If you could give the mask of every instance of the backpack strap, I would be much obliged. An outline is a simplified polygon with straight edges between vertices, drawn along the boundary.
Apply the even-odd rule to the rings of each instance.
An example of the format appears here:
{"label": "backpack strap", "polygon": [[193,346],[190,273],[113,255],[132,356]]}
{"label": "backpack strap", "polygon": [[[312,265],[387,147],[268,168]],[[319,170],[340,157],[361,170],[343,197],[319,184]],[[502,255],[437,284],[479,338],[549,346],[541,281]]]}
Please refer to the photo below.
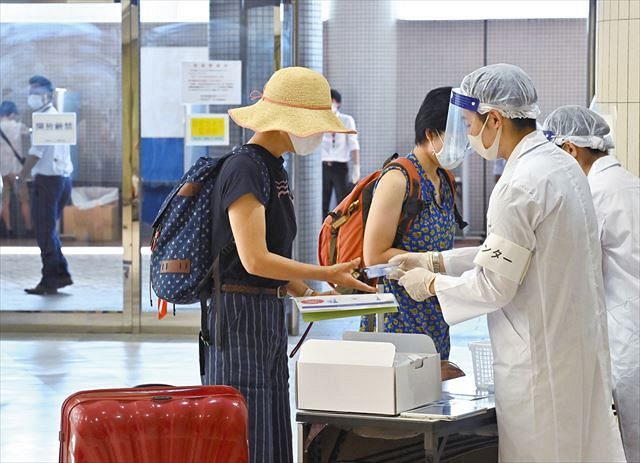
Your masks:
{"label": "backpack strap", "polygon": [[458,226],[461,230],[467,227],[468,223],[464,220],[457,207],[456,202],[456,184],[455,175],[450,171],[445,169],[441,169],[445,172],[453,199],[453,208],[455,220]]}
{"label": "backpack strap", "polygon": [[268,202],[265,209],[271,204],[271,185],[272,181],[271,174],[267,165],[261,156],[249,151],[248,153],[250,158],[258,165],[263,176],[263,180],[266,180],[267,186],[267,190],[266,190]]}
{"label": "backpack strap", "polygon": [[399,244],[408,232],[416,216],[421,212],[423,205],[423,201],[421,197],[420,178],[420,174],[411,160],[405,157],[400,157],[391,160],[385,166],[381,177],[390,170],[397,169],[403,172],[408,182],[408,191],[407,196],[404,201],[394,243]]}
{"label": "backpack strap", "polygon": [[385,168],[391,163],[399,158],[399,154],[397,152],[387,158],[383,163],[383,169]]}
{"label": "backpack strap", "polygon": [[[334,265],[337,261],[337,243],[339,231],[339,227],[331,226],[330,234],[331,234],[330,240],[329,261],[329,265]],[[330,212],[334,223],[339,219],[338,215],[334,212]]]}
{"label": "backpack strap", "polygon": [[221,309],[221,293],[220,260],[221,256],[229,254],[235,248],[235,242],[231,242],[224,247],[217,255],[207,274],[199,286],[199,294],[201,313],[201,329],[199,335],[199,353],[200,375],[204,377],[205,371],[205,348],[211,345],[211,337],[208,326],[208,301],[211,290],[209,283],[213,278],[214,292],[212,297],[215,301],[215,306],[218,311],[216,323],[215,341],[217,350],[222,350],[224,338],[222,330],[223,320],[223,312]]}
{"label": "backpack strap", "polygon": [[25,165],[25,158],[20,155],[3,131],[0,128],[0,136],[5,142],[9,147],[12,152],[21,165]]}

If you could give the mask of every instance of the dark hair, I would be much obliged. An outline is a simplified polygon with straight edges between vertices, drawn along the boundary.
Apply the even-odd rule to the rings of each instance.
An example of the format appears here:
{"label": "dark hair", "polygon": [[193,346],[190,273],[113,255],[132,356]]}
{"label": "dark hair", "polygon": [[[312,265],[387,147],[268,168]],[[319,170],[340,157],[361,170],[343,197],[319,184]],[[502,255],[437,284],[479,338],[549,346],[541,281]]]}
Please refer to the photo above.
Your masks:
{"label": "dark hair", "polygon": [[336,90],[335,89],[331,89],[331,96],[332,100],[335,100],[336,102],[341,104],[342,102],[342,97],[340,93]]}
{"label": "dark hair", "polygon": [[[536,130],[537,126],[536,119],[524,118],[512,118],[514,119],[509,119],[517,131],[522,131],[530,129]],[[488,117],[488,113],[482,114],[477,113],[482,121],[485,122],[487,117]]]}
{"label": "dark hair", "polygon": [[426,96],[420,107],[415,119],[415,141],[416,145],[422,145],[426,140],[426,131],[431,130],[439,133],[445,131],[448,113],[449,101],[452,89],[452,87],[440,87],[430,91]]}
{"label": "dark hair", "polygon": [[50,80],[43,76],[39,75],[33,75],[29,80],[29,84],[45,88],[49,94],[53,92],[53,86]]}
{"label": "dark hair", "polygon": [[12,101],[3,101],[0,105],[0,117],[12,115],[10,114],[18,114],[18,110],[16,104]]}
{"label": "dark hair", "polygon": [[521,131],[529,129],[536,130],[537,126],[536,119],[524,118],[517,118],[513,119],[510,119],[512,123],[517,130]]}

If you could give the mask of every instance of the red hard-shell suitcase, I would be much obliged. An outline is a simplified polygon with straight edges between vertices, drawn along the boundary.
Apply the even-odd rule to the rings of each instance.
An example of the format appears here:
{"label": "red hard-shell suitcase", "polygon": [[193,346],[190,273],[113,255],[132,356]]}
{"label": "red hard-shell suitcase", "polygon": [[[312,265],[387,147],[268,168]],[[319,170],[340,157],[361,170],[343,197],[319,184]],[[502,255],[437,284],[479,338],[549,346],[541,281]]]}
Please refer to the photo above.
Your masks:
{"label": "red hard-shell suitcase", "polygon": [[245,401],[241,394],[233,388],[225,386],[199,386],[173,387],[160,385],[135,388],[82,391],[69,396],[62,405],[59,463],[171,463],[248,462],[248,413]]}

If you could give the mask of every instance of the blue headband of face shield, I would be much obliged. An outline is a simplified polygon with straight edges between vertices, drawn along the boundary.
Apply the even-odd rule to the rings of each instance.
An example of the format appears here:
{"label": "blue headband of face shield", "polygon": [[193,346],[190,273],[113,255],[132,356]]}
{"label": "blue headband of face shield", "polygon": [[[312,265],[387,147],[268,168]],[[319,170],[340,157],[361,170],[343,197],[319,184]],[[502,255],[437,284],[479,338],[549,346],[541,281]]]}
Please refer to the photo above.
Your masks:
{"label": "blue headband of face shield", "polygon": [[475,98],[457,93],[454,89],[451,94],[451,98],[450,102],[451,104],[470,111],[477,112],[479,105],[479,100]]}
{"label": "blue headband of face shield", "polygon": [[460,89],[453,89],[451,93],[450,102],[448,110],[445,138],[442,150],[436,154],[440,166],[445,169],[454,169],[462,163],[469,149],[469,142],[467,137],[468,123],[464,117],[466,110],[473,113],[477,112],[480,103],[478,99],[461,94]]}

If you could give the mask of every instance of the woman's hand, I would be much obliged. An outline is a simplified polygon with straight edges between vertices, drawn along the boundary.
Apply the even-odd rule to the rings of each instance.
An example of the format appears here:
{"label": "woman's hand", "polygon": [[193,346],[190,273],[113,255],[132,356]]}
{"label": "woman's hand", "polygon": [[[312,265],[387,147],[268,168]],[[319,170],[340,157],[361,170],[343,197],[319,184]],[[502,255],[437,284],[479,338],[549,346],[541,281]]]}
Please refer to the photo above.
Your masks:
{"label": "woman's hand", "polygon": [[353,277],[353,273],[359,266],[361,258],[357,258],[349,262],[334,265],[327,268],[328,275],[325,280],[335,286],[338,286],[350,288],[369,293],[373,293],[377,292],[377,288],[369,286]]}

